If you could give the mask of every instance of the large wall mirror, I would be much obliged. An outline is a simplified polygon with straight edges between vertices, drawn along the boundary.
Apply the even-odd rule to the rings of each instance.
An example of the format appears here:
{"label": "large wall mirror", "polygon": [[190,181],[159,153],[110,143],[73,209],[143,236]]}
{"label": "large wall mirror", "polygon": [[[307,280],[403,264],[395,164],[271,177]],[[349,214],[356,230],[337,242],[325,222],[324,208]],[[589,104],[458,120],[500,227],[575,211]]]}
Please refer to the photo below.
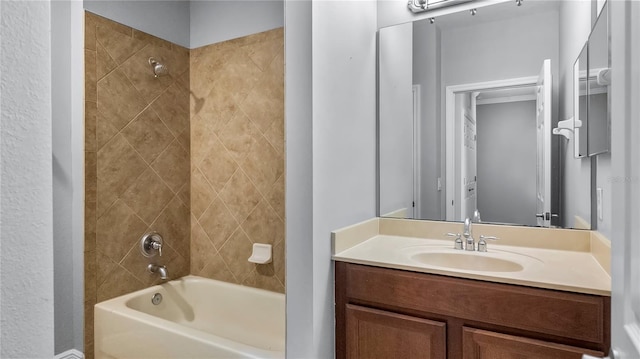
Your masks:
{"label": "large wall mirror", "polygon": [[[558,79],[565,78],[573,79],[574,58],[565,60],[560,51],[562,1],[526,1],[521,7],[510,1],[468,11],[456,12],[433,19],[427,18],[379,29],[379,212],[382,217],[461,221],[479,211],[482,222],[536,226],[575,227],[572,220],[564,220],[560,214],[565,198],[561,159],[567,151],[573,158],[573,150],[562,136],[552,136],[552,128],[557,126],[560,102],[573,108],[573,96],[563,96]],[[584,217],[589,219],[590,201],[576,198]]]}
{"label": "large wall mirror", "polygon": [[574,120],[574,124],[577,141],[575,141],[575,155],[579,158],[608,152],[610,147],[610,130],[609,91],[611,78],[608,21],[608,4],[605,3],[597,19],[587,42],[574,66],[574,80],[576,88],[575,99],[576,106]]}

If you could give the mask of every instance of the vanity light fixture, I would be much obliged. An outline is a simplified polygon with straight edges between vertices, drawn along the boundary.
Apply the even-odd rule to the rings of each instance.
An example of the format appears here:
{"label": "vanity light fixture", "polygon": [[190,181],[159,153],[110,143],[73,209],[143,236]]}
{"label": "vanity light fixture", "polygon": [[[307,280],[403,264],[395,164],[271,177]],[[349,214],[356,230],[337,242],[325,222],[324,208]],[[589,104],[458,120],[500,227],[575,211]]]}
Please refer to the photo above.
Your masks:
{"label": "vanity light fixture", "polygon": [[459,4],[470,2],[475,0],[408,0],[407,7],[414,13],[419,13],[446,7],[453,6]]}

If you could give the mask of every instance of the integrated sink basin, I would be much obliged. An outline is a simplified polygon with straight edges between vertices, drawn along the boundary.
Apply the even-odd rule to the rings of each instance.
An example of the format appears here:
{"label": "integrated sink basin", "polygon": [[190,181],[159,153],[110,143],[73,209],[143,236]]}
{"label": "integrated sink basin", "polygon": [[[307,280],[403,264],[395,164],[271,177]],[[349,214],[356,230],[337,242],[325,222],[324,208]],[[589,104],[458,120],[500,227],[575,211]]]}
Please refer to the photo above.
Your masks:
{"label": "integrated sink basin", "polygon": [[446,246],[438,245],[429,245],[407,246],[397,249],[398,258],[404,258],[415,265],[458,272],[504,273],[504,274],[521,272],[544,265],[540,259],[523,253],[520,253],[512,248],[497,249],[495,245],[490,248],[488,252],[483,252],[459,250],[454,249],[447,244]]}
{"label": "integrated sink basin", "polygon": [[410,256],[410,259],[430,266],[443,267],[461,270],[497,272],[518,272],[524,269],[522,265],[514,261],[482,255],[481,253],[462,253],[440,252],[423,252]]}

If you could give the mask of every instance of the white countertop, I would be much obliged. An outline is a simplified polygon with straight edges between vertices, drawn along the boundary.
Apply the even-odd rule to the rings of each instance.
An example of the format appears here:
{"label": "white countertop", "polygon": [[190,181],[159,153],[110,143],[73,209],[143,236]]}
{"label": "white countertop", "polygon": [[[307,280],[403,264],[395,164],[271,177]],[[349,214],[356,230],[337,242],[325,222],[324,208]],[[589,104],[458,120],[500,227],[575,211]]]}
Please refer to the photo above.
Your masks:
{"label": "white countertop", "polygon": [[[347,248],[334,254],[333,259],[338,261],[441,275],[542,288],[606,296],[610,296],[611,288],[611,278],[591,252],[580,250],[566,250],[504,245],[489,241],[487,253],[471,252],[453,249],[454,240],[433,239],[383,234],[376,234],[354,245],[341,247],[335,242],[333,248]],[[424,252],[455,253],[462,255],[487,256],[516,262],[522,265],[522,270],[505,272],[484,270],[480,271],[465,269],[442,267],[415,260],[415,254]]]}

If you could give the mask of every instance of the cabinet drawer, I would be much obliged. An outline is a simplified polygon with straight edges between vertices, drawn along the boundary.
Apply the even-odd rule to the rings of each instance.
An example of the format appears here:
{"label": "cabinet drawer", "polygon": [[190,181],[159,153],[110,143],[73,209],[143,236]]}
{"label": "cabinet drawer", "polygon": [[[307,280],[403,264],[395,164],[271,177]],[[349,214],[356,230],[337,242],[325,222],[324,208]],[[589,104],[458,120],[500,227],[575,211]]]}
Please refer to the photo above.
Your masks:
{"label": "cabinet drawer", "polygon": [[540,358],[551,359],[581,359],[583,354],[587,354],[598,357],[603,357],[604,353],[575,347],[509,335],[465,327],[463,327],[463,359],[484,359],[507,358],[538,359]]}
{"label": "cabinet drawer", "polygon": [[350,264],[346,264],[346,300],[379,305],[383,307],[400,308],[442,315],[491,324],[595,343],[605,343],[605,319],[608,315],[605,301],[603,297],[471,280]]}

